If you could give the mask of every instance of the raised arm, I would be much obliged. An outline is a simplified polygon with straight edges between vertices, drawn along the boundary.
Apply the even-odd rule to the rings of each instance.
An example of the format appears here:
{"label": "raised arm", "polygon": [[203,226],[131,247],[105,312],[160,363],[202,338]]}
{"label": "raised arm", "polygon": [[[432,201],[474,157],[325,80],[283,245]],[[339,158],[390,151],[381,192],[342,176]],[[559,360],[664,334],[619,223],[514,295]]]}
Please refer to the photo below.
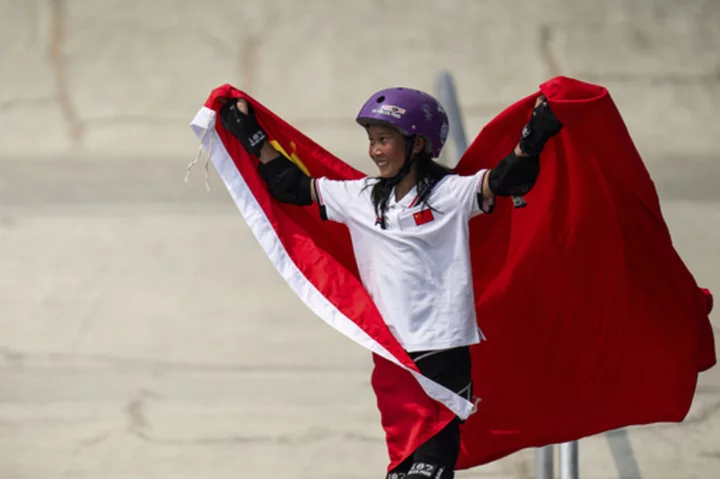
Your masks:
{"label": "raised arm", "polygon": [[533,188],[539,174],[539,156],[545,144],[549,139],[560,131],[563,126],[550,109],[546,99],[542,94],[536,101],[530,120],[523,130],[521,138],[512,152],[502,160],[498,164],[489,174],[485,175],[483,187],[483,196],[487,199],[497,196],[523,196]]}
{"label": "raised arm", "polygon": [[296,164],[289,160],[274,148],[267,140],[267,134],[260,126],[252,109],[245,99],[229,100],[220,111],[220,118],[223,125],[232,135],[239,139],[242,145],[247,152],[258,157],[260,162],[259,171],[268,184],[271,194],[278,200],[282,202],[300,205],[308,205],[317,201],[314,179],[305,175]]}

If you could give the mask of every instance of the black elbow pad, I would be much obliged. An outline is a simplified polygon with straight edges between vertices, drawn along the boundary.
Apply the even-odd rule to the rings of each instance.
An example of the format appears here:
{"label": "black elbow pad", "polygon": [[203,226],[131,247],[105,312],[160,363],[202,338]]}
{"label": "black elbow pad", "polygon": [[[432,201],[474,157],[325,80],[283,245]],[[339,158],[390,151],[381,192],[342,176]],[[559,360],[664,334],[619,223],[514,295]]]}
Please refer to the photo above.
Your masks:
{"label": "black elbow pad", "polygon": [[268,184],[272,196],[281,202],[299,205],[308,205],[312,204],[311,191],[310,192],[311,178],[305,175],[297,165],[283,156],[279,157],[268,162],[259,164],[259,172]]}
{"label": "black elbow pad", "polygon": [[540,168],[538,156],[523,157],[519,157],[513,152],[499,162],[497,166],[490,171],[488,181],[489,186],[494,195],[499,196],[522,196],[529,192],[534,186],[538,177]]}

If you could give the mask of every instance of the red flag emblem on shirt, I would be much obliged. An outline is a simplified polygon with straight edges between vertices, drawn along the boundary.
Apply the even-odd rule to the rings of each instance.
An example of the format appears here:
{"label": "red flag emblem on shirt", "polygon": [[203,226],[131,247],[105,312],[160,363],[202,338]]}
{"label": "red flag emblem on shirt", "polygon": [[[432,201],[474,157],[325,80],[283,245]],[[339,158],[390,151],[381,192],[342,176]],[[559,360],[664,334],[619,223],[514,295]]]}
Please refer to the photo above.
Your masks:
{"label": "red flag emblem on shirt", "polygon": [[430,209],[425,209],[421,211],[414,213],[413,216],[416,225],[421,225],[425,224],[434,220],[434,217]]}

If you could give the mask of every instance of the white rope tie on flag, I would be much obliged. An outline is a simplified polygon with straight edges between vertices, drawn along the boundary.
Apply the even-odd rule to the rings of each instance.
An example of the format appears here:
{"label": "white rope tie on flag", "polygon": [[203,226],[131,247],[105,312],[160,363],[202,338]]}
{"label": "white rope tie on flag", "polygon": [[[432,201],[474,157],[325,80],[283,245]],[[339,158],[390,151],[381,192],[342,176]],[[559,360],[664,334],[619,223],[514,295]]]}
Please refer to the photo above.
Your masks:
{"label": "white rope tie on flag", "polygon": [[[211,129],[212,120],[208,119],[207,125],[205,127],[200,138],[200,143],[198,147],[198,151],[196,157],[188,164],[185,179],[185,183],[189,183],[189,178],[193,167],[198,163],[202,156],[204,140],[207,133]],[[213,147],[214,134],[211,134],[207,153],[204,164],[205,178],[205,186],[207,191],[210,192],[209,177],[209,164]]]}
{"label": "white rope tie on flag", "polygon": [[473,406],[469,415],[473,415],[473,414],[477,413],[479,403],[482,401],[481,398],[477,397],[478,396],[473,396],[473,401],[472,399]]}
{"label": "white rope tie on flag", "polygon": [[213,146],[213,141],[215,136],[214,134],[210,136],[210,141],[205,161],[204,165],[205,179],[205,186],[207,191],[210,192],[209,177],[209,170],[208,172]]}

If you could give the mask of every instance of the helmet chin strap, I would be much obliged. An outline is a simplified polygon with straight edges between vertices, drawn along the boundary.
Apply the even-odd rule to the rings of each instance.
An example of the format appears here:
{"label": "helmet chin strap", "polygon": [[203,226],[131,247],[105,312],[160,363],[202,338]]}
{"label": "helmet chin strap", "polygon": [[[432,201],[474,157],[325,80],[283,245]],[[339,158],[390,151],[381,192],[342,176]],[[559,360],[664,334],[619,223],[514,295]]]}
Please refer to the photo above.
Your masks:
{"label": "helmet chin strap", "polygon": [[[406,143],[405,160],[397,174],[390,178],[384,179],[377,185],[382,185],[387,194],[392,194],[392,189],[400,183],[410,172],[415,161],[413,153],[414,135],[406,138]],[[385,210],[387,205],[388,195],[382,201],[378,215],[379,216],[377,224],[379,224],[382,229],[386,229],[385,216]]]}
{"label": "helmet chin strap", "polygon": [[388,183],[391,186],[395,186],[399,184],[411,171],[415,160],[413,152],[414,143],[415,135],[411,135],[413,136],[407,137],[406,143],[405,160],[402,166],[398,172],[393,177],[389,178]]}

